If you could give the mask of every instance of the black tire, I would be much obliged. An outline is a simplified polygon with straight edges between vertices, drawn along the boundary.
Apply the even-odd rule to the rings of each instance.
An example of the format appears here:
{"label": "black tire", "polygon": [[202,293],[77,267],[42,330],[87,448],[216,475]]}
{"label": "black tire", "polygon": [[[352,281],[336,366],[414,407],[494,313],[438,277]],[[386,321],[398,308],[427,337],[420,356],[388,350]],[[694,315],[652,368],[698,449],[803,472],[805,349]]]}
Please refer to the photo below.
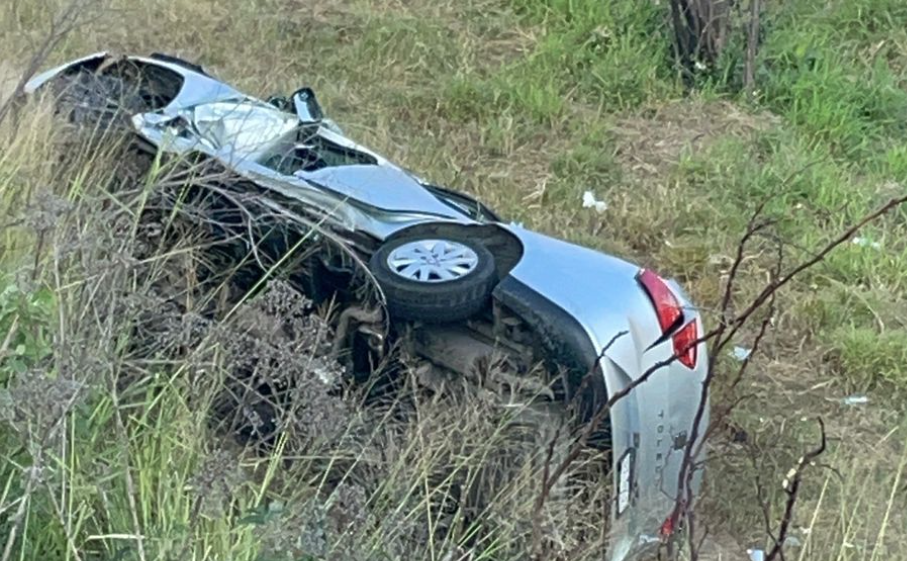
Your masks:
{"label": "black tire", "polygon": [[[459,237],[445,236],[441,237],[427,236],[395,238],[378,249],[370,258],[370,269],[386,296],[388,309],[392,317],[403,320],[422,321],[432,323],[445,323],[462,321],[476,314],[488,306],[492,290],[498,281],[493,254],[480,242]],[[393,271],[388,263],[388,258],[394,250],[406,244],[428,239],[438,239],[463,245],[472,250],[478,259],[474,268],[459,278],[438,282],[426,282],[408,279]]]}

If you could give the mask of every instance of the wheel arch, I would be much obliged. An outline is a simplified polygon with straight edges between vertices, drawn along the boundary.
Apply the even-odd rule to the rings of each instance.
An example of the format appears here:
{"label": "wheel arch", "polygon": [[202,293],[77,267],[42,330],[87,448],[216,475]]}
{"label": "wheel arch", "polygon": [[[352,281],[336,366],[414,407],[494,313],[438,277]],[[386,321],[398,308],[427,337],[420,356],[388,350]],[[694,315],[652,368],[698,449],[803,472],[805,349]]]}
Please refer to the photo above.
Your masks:
{"label": "wheel arch", "polygon": [[[590,420],[609,398],[597,351],[579,321],[558,305],[512,276],[502,279],[493,292],[493,298],[521,318],[539,337],[546,354],[546,362],[553,368],[561,368],[565,370],[562,382],[563,398],[577,406],[576,411],[584,422]],[[611,447],[611,424],[609,415],[590,437],[590,444],[602,449]]]}

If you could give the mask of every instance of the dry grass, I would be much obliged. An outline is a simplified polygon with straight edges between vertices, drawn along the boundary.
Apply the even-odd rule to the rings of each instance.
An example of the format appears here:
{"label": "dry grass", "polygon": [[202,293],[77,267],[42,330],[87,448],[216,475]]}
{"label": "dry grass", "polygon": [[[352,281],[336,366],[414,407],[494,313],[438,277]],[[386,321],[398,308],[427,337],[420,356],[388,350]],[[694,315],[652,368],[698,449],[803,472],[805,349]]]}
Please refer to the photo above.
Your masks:
{"label": "dry grass", "polygon": [[[24,223],[4,230],[19,236],[4,240],[5,258],[39,256],[5,278],[0,327],[13,338],[3,351],[4,480],[11,482],[0,495],[3,535],[16,555],[52,558],[60,550],[74,557],[132,555],[144,560],[188,556],[203,559],[296,559],[303,555],[334,559],[483,558],[522,556],[530,542],[530,516],[544,448],[521,427],[521,409],[499,402],[492,393],[455,385],[445,392],[425,392],[407,372],[366,406],[364,390],[343,381],[343,370],[330,355],[330,327],[305,309],[306,301],[286,285],[272,281],[266,291],[245,301],[246,294],[233,292],[226,302],[209,296],[222,290],[198,282],[209,240],[189,235],[155,211],[168,175],[149,185],[118,181],[115,195],[105,191],[117,162],[99,155],[74,160],[77,167],[56,166],[47,180],[62,187],[60,194],[40,191],[41,182],[15,185],[28,202],[5,199],[7,215],[23,217]],[[575,500],[550,503],[552,547],[567,550],[586,543],[580,558],[595,558],[606,528],[602,489],[580,487]],[[5,153],[30,164],[54,160],[60,153],[48,142],[28,153],[21,145],[7,143]],[[555,516],[562,509],[601,513],[584,524],[565,527]],[[31,113],[22,124],[36,131],[40,119]],[[14,170],[17,181],[26,179],[22,166]]]}
{"label": "dry grass", "polygon": [[767,130],[780,124],[780,119],[768,112],[754,114],[729,101],[698,99],[686,99],[655,106],[642,108],[633,115],[623,117],[616,122],[613,129],[618,147],[617,157],[627,174],[644,186],[665,182],[684,158],[691,158],[706,151],[713,144],[729,138],[749,138],[756,132]]}

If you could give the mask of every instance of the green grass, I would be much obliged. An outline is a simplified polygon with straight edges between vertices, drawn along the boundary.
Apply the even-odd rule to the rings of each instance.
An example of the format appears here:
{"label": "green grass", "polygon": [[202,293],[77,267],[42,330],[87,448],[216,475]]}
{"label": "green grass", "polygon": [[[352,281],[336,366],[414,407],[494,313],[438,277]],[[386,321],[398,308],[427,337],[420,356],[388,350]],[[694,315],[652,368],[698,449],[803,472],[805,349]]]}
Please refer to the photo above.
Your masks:
{"label": "green grass", "polygon": [[907,383],[907,370],[904,359],[907,340],[907,333],[902,329],[881,332],[863,327],[843,326],[829,332],[828,339],[834,343],[841,369],[846,372],[860,372],[864,374],[863,385],[874,382],[886,382],[899,386]]}
{"label": "green grass", "polygon": [[[765,200],[765,215],[778,223],[748,248],[735,296],[742,303],[763,286],[782,240],[787,264],[806,258],[848,224],[907,188],[907,8],[901,0],[794,0],[767,6],[754,102],[740,95],[741,45],[735,39],[716,71],[687,90],[673,67],[665,2],[574,0],[474,0],[446,3],[339,0],[312,5],[294,0],[111,2],[110,9],[62,42],[47,64],[104,48],[126,51],[169,51],[194,59],[242,89],[263,96],[313,84],[330,113],[356,138],[435,181],[474,193],[506,215],[531,227],[620,255],[680,279],[712,322],[730,260],[752,211]],[[324,457],[285,468],[276,454],[262,460],[239,455],[248,480],[230,486],[226,512],[194,517],[199,498],[187,486],[219,443],[187,396],[197,390],[173,363],[143,365],[137,390],[114,405],[109,382],[133,366],[116,338],[87,311],[102,303],[87,297],[101,274],[87,265],[99,255],[49,251],[63,243],[58,232],[91,233],[98,225],[66,213],[56,230],[40,231],[31,223],[0,229],[0,341],[12,334],[0,368],[0,386],[52,357],[51,380],[62,373],[63,341],[80,341],[104,364],[76,408],[65,417],[69,447],[48,457],[54,478],[36,491],[13,558],[74,559],[67,532],[88,558],[137,559],[135,533],[144,534],[145,558],[254,559],[280,523],[325,516],[325,488],[315,477],[325,458],[345,457],[345,447],[323,449]],[[762,513],[754,505],[752,475],[762,474],[777,509],[781,479],[816,433],[801,417],[824,416],[830,427],[832,449],[825,460],[839,472],[813,471],[796,522],[801,542],[787,557],[805,560],[907,559],[896,530],[903,527],[903,398],[907,390],[907,286],[907,209],[900,209],[860,232],[868,244],[847,244],[783,291],[772,334],[744,392],[753,395],[734,417],[761,448],[755,468],[741,451],[719,449],[703,517],[744,547],[761,543]],[[475,477],[498,441],[459,449],[443,439],[468,442],[495,430],[471,418],[458,435],[432,424],[434,439],[420,440],[385,464],[386,484],[372,496],[379,509],[408,532],[439,521],[425,509],[454,485],[428,477],[452,461],[461,477]],[[34,214],[34,203],[51,190],[89,217],[102,174],[95,161],[67,171],[47,165],[53,136],[44,116],[24,127],[0,130],[0,226]],[[21,1],[0,8],[0,51],[10,67],[47,28],[48,10],[39,2]],[[0,545],[8,534],[9,512],[29,481],[20,468],[35,460],[20,432],[0,428]],[[490,541],[479,558],[505,560],[523,530],[496,528],[501,543]],[[587,189],[610,204],[602,216],[579,205]],[[374,549],[393,526],[370,525],[374,532],[353,540]],[[844,408],[839,398],[857,392],[869,395],[869,406]],[[422,558],[441,559],[448,544],[423,543]],[[507,495],[493,507],[518,513],[525,505]],[[122,276],[115,285],[127,292],[142,282]],[[466,525],[450,535],[454,542],[476,529]],[[65,499],[61,516],[50,497]],[[754,333],[745,330],[739,343],[750,344]]]}

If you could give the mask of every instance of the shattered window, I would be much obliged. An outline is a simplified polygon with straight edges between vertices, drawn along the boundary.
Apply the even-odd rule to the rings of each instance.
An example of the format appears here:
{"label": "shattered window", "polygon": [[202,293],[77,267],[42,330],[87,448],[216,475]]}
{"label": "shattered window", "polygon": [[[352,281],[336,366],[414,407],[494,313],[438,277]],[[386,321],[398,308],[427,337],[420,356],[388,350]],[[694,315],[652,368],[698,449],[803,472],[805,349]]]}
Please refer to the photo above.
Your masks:
{"label": "shattered window", "polygon": [[297,116],[268,104],[246,99],[241,99],[204,104],[194,107],[193,118],[195,127],[201,139],[217,150],[229,149],[234,155],[243,158],[251,158],[263,165],[285,175],[316,171],[323,168],[350,165],[374,165],[378,163],[373,156],[330,141],[319,133],[319,125],[305,124],[300,123]]}
{"label": "shattered window", "polygon": [[301,172],[311,172],[328,167],[335,167],[349,165],[377,165],[375,158],[369,155],[334,143],[316,134],[299,134],[305,139],[266,158],[262,164],[285,175],[291,175]]}

